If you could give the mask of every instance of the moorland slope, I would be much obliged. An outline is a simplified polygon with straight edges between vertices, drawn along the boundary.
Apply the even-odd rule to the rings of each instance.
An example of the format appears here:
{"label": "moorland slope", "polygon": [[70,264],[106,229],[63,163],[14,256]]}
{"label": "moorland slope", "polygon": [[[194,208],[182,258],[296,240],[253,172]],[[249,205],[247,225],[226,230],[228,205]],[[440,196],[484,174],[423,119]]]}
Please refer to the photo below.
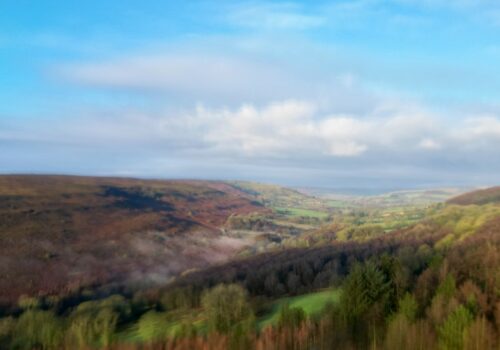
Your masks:
{"label": "moorland slope", "polygon": [[72,290],[87,286],[115,281],[164,281],[171,275],[187,269],[223,260],[248,243],[243,239],[224,237],[221,228],[229,216],[264,212],[268,210],[248,194],[226,183],[205,181],[170,181],[68,176],[41,176],[13,175],[0,177],[0,303],[15,300],[22,294],[42,294]]}
{"label": "moorland slope", "polygon": [[451,204],[464,205],[481,205],[495,203],[497,204],[500,203],[500,186],[497,186],[466,193],[459,196],[452,198],[447,202]]}

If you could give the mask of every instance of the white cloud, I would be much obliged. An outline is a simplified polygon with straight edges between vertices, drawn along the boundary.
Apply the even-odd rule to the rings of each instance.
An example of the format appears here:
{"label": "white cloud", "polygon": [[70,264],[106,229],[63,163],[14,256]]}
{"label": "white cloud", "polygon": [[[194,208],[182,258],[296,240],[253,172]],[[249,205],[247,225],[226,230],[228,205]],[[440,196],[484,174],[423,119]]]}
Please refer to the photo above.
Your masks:
{"label": "white cloud", "polygon": [[389,103],[382,101],[371,111],[354,114],[330,112],[313,100],[288,99],[267,104],[261,106],[249,103],[234,107],[215,108],[199,105],[195,108],[150,112],[138,110],[134,111],[107,113],[102,112],[65,120],[43,120],[30,126],[14,124],[3,130],[0,136],[4,142],[30,142],[71,145],[84,148],[115,149],[148,149],[154,154],[197,156],[202,156],[208,159],[222,157],[235,160],[249,158],[257,160],[272,159],[317,161],[319,165],[323,159],[349,158],[358,159],[389,157],[424,158],[429,151],[442,156],[467,157],[470,150],[490,152],[500,146],[500,117],[496,115],[480,115],[449,123],[445,118],[420,107],[405,103]]}
{"label": "white cloud", "polygon": [[466,123],[466,127],[465,132],[461,135],[466,139],[472,140],[477,139],[492,138],[500,141],[500,121],[497,116],[489,115],[487,116],[481,116],[467,119],[465,123]]}
{"label": "white cloud", "polygon": [[316,134],[323,139],[326,146],[326,152],[322,152],[335,156],[356,156],[361,154],[367,150],[367,145],[363,143],[363,136],[370,127],[367,123],[355,119],[351,117],[341,116],[330,116],[314,126]]}
{"label": "white cloud", "polygon": [[215,155],[258,157],[276,157],[285,159],[301,157],[317,158],[322,157],[356,157],[373,150],[412,149],[418,142],[432,133],[440,133],[434,127],[434,122],[423,112],[418,112],[411,109],[403,110],[394,109],[367,115],[332,114],[322,112],[316,103],[291,99],[272,103],[260,107],[250,104],[244,104],[237,108],[211,108],[200,106],[191,111],[150,114],[142,112],[123,114],[119,113],[115,116],[97,116],[63,122],[49,126],[35,126],[40,131],[22,132],[25,138],[30,134],[33,140],[62,141],[66,143],[125,146],[139,145],[160,146],[168,147],[170,152],[185,152]]}
{"label": "white cloud", "polygon": [[474,151],[488,151],[497,150],[500,146],[500,118],[495,115],[480,115],[467,118],[462,122],[462,127],[452,131],[451,137],[455,142],[460,144],[462,148]]}
{"label": "white cloud", "polygon": [[424,138],[418,145],[419,147],[426,150],[437,150],[441,149],[441,144],[433,139],[429,138]]}

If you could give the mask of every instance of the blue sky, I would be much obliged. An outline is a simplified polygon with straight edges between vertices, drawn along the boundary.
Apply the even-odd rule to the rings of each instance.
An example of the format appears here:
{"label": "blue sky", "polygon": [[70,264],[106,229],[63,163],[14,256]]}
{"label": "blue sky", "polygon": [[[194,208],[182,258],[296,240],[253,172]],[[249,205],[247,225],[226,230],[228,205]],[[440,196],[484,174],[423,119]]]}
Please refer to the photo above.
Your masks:
{"label": "blue sky", "polygon": [[448,185],[486,185],[500,183],[500,63],[500,5],[497,1],[377,0],[298,2],[170,1],[85,1],[77,5],[66,1],[3,1],[0,5],[0,173],[58,173],[187,178],[244,179],[300,185],[335,187],[430,187]]}

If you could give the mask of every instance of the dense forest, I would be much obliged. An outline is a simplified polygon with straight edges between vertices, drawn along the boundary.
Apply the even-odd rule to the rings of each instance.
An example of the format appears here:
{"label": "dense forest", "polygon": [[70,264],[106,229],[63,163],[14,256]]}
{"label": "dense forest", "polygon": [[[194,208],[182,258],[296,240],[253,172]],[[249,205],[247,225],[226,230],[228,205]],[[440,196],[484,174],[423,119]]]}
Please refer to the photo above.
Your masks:
{"label": "dense forest", "polygon": [[334,231],[337,226],[327,226],[316,233],[322,237],[316,244],[294,248],[287,246],[260,254],[237,258],[211,267],[186,272],[168,284],[143,288],[112,285],[87,287],[66,293],[41,295],[22,295],[16,304],[4,305],[0,322],[0,345],[6,349],[333,349],[497,349],[500,345],[500,210],[495,195],[476,193],[435,207],[426,217],[407,227],[356,239],[338,240]]}

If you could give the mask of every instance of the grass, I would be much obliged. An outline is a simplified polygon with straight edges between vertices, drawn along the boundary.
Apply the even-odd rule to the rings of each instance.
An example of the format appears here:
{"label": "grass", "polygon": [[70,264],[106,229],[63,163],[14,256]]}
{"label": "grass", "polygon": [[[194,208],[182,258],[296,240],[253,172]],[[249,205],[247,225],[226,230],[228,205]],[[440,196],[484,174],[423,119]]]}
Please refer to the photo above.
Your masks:
{"label": "grass", "polygon": [[308,217],[322,219],[326,218],[329,214],[325,212],[314,210],[299,208],[293,208],[275,207],[274,210],[275,210],[280,214],[293,217]]}
{"label": "grass", "polygon": [[117,339],[118,340],[125,343],[139,343],[147,341],[154,341],[158,336],[163,337],[167,336],[173,338],[179,335],[184,325],[191,325],[199,332],[204,335],[207,331],[207,327],[206,320],[200,311],[201,310],[178,310],[171,313],[160,313],[152,312],[156,317],[152,319],[141,329],[139,328],[139,324],[124,329],[118,334]]}
{"label": "grass", "polygon": [[338,302],[340,295],[340,289],[334,290],[326,290],[293,297],[280,298],[272,303],[271,312],[258,320],[258,327],[261,329],[267,326],[274,324],[278,321],[280,309],[283,304],[288,303],[290,307],[301,307],[307,315],[310,316],[320,313],[329,302],[334,303]]}

